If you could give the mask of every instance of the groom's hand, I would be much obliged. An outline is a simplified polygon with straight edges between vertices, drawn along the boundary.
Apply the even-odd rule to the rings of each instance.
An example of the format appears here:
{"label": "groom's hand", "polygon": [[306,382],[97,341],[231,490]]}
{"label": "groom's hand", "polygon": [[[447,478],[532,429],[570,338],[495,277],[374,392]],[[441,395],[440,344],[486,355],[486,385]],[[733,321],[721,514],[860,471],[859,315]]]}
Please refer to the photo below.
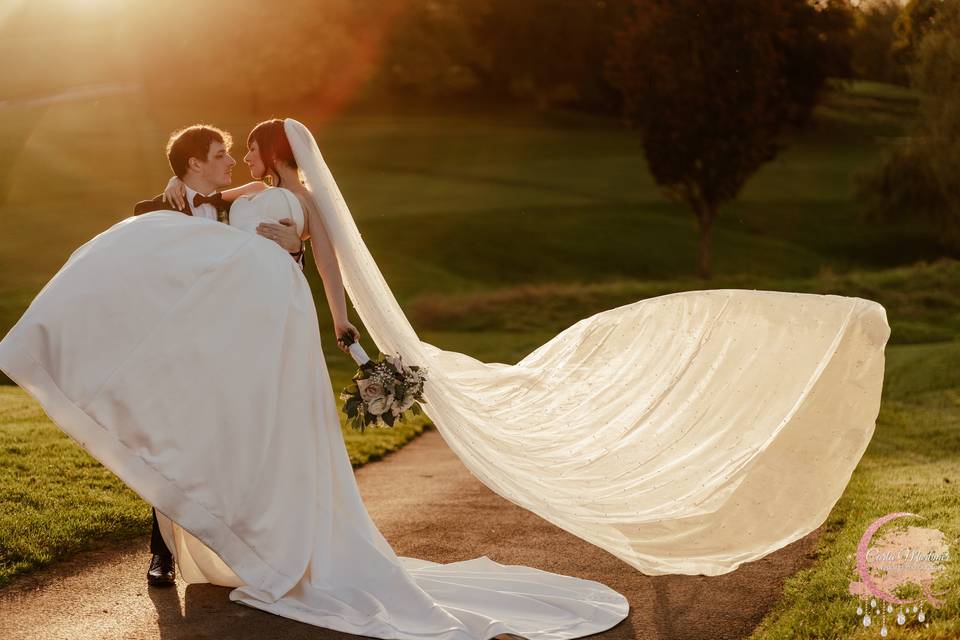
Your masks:
{"label": "groom's hand", "polygon": [[261,223],[257,228],[257,233],[262,236],[272,240],[285,249],[289,253],[295,253],[299,251],[301,247],[301,240],[295,226],[294,222],[290,218],[285,218],[276,223]]}

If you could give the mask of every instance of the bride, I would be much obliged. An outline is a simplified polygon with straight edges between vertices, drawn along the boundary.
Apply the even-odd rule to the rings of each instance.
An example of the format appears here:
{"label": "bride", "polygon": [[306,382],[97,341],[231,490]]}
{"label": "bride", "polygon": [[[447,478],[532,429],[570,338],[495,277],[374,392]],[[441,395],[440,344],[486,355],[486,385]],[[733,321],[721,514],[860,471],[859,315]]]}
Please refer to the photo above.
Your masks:
{"label": "bride", "polygon": [[378,271],[310,131],[290,118],[282,126],[294,160],[278,170],[279,186],[235,201],[229,225],[162,211],[123,220],[77,249],[0,344],[0,368],[35,397],[60,427],[157,509],[161,528],[185,580],[231,586],[230,600],[319,626],[379,638],[487,639],[506,632],[534,639],[575,638],[603,631],[627,617],[628,604],[623,596],[596,582],[480,559],[444,564],[396,556],[365,511],[340,432],[338,415],[322,353],[314,304],[303,272],[277,244],[254,233],[260,223],[291,218],[301,234],[310,234],[317,264],[337,262],[345,289],[377,348],[428,368],[425,410],[451,449],[475,476],[502,496],[650,574],[723,574],[801,538],[824,522],[870,441],[878,412],[888,326],[882,305],[859,298],[751,290],[693,291],[644,300],[596,314],[569,327],[514,365],[488,363],[420,341]]}

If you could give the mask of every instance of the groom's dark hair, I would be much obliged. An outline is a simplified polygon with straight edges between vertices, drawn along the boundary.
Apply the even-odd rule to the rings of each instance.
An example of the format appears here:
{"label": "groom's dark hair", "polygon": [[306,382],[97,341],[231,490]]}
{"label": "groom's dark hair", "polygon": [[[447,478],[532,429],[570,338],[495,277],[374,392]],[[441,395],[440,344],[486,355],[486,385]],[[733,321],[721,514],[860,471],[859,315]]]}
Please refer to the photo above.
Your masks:
{"label": "groom's dark hair", "polygon": [[189,158],[193,157],[206,163],[210,146],[214,142],[221,142],[228,150],[232,144],[232,136],[227,132],[211,125],[201,124],[196,124],[176,130],[171,134],[166,147],[167,156],[171,169],[177,177],[182,179],[187,171]]}

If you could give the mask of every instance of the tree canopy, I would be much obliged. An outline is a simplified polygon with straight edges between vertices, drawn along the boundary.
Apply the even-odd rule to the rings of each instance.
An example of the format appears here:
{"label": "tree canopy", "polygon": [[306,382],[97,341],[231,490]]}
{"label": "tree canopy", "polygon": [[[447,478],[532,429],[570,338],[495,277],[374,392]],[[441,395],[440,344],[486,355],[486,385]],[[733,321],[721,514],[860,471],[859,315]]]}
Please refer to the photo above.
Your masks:
{"label": "tree canopy", "polygon": [[918,118],[908,136],[889,149],[881,165],[860,176],[858,192],[866,207],[867,218],[878,220],[903,220],[918,215],[933,219],[940,228],[943,243],[949,249],[960,250],[960,181],[956,177],[960,164],[960,66],[960,0],[939,0],[933,6],[933,14],[926,13],[930,5],[907,6],[906,12],[921,11],[922,20],[910,19],[912,25],[923,24],[920,34],[910,47],[912,57],[911,76],[913,85],[920,97]]}
{"label": "tree canopy", "polygon": [[848,5],[840,2],[811,3],[804,0],[749,0],[733,4],[726,0],[635,0],[633,13],[617,36],[608,67],[608,78],[622,92],[627,118],[638,127],[650,171],[666,193],[689,206],[697,217],[701,238],[699,271],[704,279],[711,273],[711,231],[720,206],[737,196],[750,176],[782,150],[785,130],[805,124],[829,75],[846,69],[849,61],[849,31],[853,24]]}

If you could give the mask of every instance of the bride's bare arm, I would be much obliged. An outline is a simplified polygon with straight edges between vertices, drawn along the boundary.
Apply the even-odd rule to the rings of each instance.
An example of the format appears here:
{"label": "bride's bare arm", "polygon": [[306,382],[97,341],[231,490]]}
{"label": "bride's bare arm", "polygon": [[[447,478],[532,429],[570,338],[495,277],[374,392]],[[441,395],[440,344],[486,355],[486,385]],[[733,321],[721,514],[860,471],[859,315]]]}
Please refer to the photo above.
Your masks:
{"label": "bride's bare arm", "polygon": [[[173,176],[169,181],[163,193],[163,201],[169,202],[182,209],[186,203],[186,190],[185,185],[177,176]],[[260,181],[252,181],[238,187],[226,190],[221,192],[223,199],[228,202],[232,202],[241,196],[258,193],[266,189],[267,185]]]}
{"label": "bride's bare arm", "polygon": [[[327,301],[330,308],[334,323],[335,332],[338,337],[346,333],[352,334],[355,341],[360,338],[359,331],[349,322],[346,307],[345,295],[339,263],[328,234],[324,226],[320,213],[311,199],[304,208],[306,215],[303,235],[310,238],[311,249],[317,269],[323,281]],[[343,352],[348,352],[347,347],[340,342],[338,346]]]}
{"label": "bride's bare arm", "polygon": [[223,199],[228,202],[231,202],[244,195],[250,195],[261,192],[269,187],[261,181],[252,181],[238,187],[229,189],[221,192]]}

